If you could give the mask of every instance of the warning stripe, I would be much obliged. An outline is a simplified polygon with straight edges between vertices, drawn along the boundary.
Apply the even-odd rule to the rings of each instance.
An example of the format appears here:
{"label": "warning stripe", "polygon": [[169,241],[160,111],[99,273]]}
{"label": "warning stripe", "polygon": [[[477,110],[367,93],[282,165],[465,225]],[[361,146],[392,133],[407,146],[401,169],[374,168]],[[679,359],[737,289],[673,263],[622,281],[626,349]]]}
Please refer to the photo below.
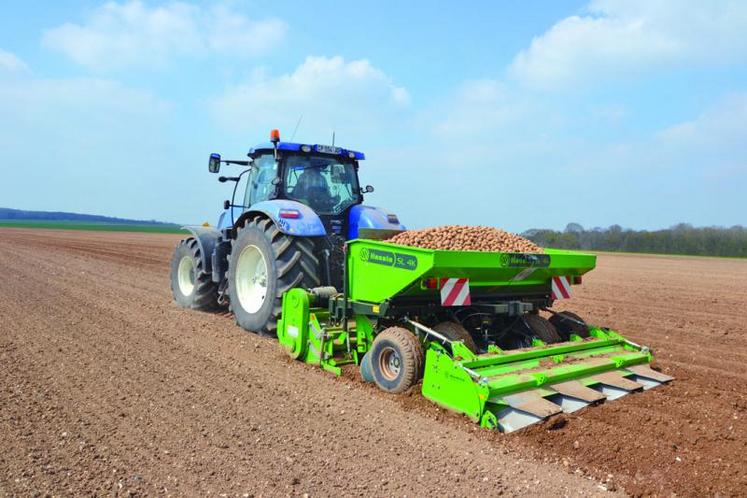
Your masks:
{"label": "warning stripe", "polygon": [[464,279],[453,279],[453,283],[449,282],[446,286],[446,290],[441,294],[446,296],[443,299],[443,305],[448,306],[452,306],[456,305],[462,301],[457,301],[462,292],[465,286],[466,280]]}
{"label": "warning stripe", "polygon": [[569,277],[565,276],[559,277],[553,277],[551,282],[552,290],[552,299],[556,300],[563,299],[567,299],[571,297],[571,285]]}
{"label": "warning stripe", "polygon": [[469,285],[469,280],[465,278],[443,278],[440,283],[441,285],[441,304],[444,306],[462,306],[471,304],[471,299]]}

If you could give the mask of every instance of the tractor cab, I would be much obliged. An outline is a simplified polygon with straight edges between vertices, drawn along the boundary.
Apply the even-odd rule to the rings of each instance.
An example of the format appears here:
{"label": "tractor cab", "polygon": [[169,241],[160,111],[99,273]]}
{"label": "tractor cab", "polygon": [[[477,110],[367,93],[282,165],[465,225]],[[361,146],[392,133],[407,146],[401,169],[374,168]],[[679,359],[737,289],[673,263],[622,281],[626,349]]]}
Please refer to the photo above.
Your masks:
{"label": "tractor cab", "polygon": [[[401,230],[398,220],[394,224],[391,213],[362,206],[364,194],[373,192],[374,188],[369,185],[361,189],[358,176],[359,161],[364,160],[366,156],[361,152],[328,145],[281,142],[278,130],[272,130],[270,141],[258,145],[249,150],[249,161],[224,160],[217,154],[211,154],[209,170],[214,173],[219,171],[221,162],[249,167],[237,177],[220,177],[219,181],[233,181],[237,184],[231,201],[225,201],[226,210],[218,223],[219,229],[235,226],[247,213],[257,209],[262,211],[285,230],[303,236],[335,236],[347,240],[358,237],[357,228],[362,215],[364,228],[381,228]],[[246,183],[239,188],[239,181],[246,175]],[[371,221],[372,216],[381,219]]]}
{"label": "tractor cab", "polygon": [[[278,141],[261,144],[251,149],[249,153],[253,167],[247,182],[243,205],[249,208],[261,202],[272,200],[286,200],[298,202],[310,208],[321,220],[328,234],[345,235],[347,228],[348,212],[350,208],[363,202],[363,193],[373,191],[372,186],[361,190],[358,177],[358,161],[365,158],[363,153],[332,146],[304,144]],[[289,217],[303,215],[290,209],[283,214]]]}

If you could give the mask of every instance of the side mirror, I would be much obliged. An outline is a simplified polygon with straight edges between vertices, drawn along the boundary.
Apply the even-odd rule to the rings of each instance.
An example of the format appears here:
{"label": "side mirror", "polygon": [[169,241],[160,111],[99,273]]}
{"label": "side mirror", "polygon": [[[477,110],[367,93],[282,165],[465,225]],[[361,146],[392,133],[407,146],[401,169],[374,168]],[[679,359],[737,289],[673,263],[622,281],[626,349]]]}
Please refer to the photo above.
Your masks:
{"label": "side mirror", "polygon": [[363,193],[370,193],[374,192],[374,187],[370,185],[368,185],[364,188]]}
{"label": "side mirror", "polygon": [[210,155],[208,168],[210,173],[218,173],[220,169],[221,155],[216,153],[213,153]]}
{"label": "side mirror", "polygon": [[225,200],[223,205],[224,209],[224,210],[228,210],[231,206],[231,202],[229,200]]}

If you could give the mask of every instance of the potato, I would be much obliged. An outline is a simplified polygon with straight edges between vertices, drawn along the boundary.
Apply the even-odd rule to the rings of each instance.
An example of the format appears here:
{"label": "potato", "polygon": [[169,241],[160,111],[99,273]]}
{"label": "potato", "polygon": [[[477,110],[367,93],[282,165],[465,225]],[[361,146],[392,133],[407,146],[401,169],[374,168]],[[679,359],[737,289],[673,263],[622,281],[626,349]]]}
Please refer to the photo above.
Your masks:
{"label": "potato", "polygon": [[509,252],[540,253],[544,251],[532,242],[520,236],[497,228],[481,226],[472,226],[453,225],[401,232],[387,240],[395,244],[432,249],[492,252]]}

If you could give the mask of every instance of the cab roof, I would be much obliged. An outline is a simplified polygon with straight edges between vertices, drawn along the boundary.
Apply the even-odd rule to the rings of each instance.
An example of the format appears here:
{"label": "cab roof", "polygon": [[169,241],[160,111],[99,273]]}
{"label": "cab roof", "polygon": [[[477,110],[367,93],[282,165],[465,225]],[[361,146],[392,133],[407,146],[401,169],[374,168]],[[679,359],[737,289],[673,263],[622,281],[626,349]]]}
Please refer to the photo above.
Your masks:
{"label": "cab roof", "polygon": [[[278,150],[306,153],[320,153],[334,155],[357,160],[365,160],[364,153],[334,146],[315,144],[305,144],[289,142],[278,142],[277,146]],[[248,154],[248,157],[255,158],[261,153],[267,151],[272,151],[274,147],[273,143],[268,141],[257,145],[251,148]]]}

